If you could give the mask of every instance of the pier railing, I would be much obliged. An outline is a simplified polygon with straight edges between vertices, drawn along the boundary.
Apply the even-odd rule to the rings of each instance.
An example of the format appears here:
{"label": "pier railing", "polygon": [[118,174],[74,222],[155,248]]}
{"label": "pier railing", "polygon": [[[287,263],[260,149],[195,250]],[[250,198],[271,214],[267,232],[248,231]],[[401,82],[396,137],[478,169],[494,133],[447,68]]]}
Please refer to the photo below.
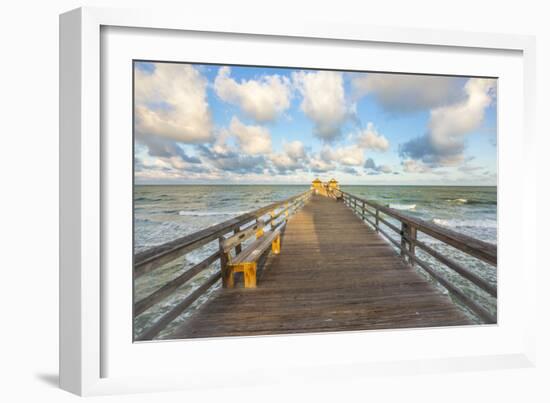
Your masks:
{"label": "pier railing", "polygon": [[[484,323],[496,323],[496,317],[474,301],[460,289],[433,269],[427,262],[419,258],[416,253],[416,247],[430,255],[441,263],[486,292],[493,297],[497,297],[497,287],[467,268],[418,239],[419,232],[438,240],[470,256],[493,266],[497,266],[497,247],[493,245],[426,221],[401,213],[396,210],[356,196],[338,189],[334,189],[329,196],[337,200],[342,199],[344,203],[390,242],[397,247],[403,259],[411,265],[417,264],[433,278],[479,317]],[[388,229],[397,234],[400,241],[396,241],[389,233]],[[386,218],[391,217],[400,223],[396,226]]]}
{"label": "pier railing", "polygon": [[[200,248],[216,240],[221,243],[224,239],[259,223],[266,228],[276,221],[277,225],[286,220],[304,205],[310,199],[312,191],[309,190],[296,196],[263,207],[194,233],[134,255],[134,285],[136,279],[159,268],[168,263]],[[171,296],[177,289],[220,260],[222,254],[218,250],[147,296],[134,302],[133,313],[134,318]],[[202,295],[218,282],[222,275],[220,267],[197,288],[179,302],[150,326],[135,337],[136,341],[149,340],[154,338],[198,299]],[[236,243],[234,249],[236,255],[240,253],[242,249],[241,243]]]}

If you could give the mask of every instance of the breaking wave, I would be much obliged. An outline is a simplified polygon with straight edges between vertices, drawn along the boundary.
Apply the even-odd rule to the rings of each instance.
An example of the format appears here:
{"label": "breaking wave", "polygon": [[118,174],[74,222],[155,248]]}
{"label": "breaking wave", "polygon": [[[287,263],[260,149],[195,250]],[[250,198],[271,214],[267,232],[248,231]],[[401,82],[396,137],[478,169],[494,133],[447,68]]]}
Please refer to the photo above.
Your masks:
{"label": "breaking wave", "polygon": [[197,217],[212,216],[238,216],[247,213],[247,211],[237,211],[229,212],[213,211],[209,212],[199,211],[189,211],[183,210],[178,213],[181,216],[193,216]]}
{"label": "breaking wave", "polygon": [[390,204],[389,207],[398,210],[413,210],[416,208],[416,204]]}
{"label": "breaking wave", "polygon": [[447,227],[459,227],[482,228],[497,228],[497,222],[493,220],[485,219],[470,220],[450,219],[440,219],[436,218],[432,220],[435,224]]}

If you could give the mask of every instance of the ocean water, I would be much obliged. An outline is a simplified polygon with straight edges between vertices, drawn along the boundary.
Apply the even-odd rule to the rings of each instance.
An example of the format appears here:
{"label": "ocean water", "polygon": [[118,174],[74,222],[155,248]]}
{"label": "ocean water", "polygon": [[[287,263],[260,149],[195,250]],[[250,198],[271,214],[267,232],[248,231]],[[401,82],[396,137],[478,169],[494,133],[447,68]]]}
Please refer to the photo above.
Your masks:
{"label": "ocean water", "polygon": [[481,240],[495,244],[497,240],[497,192],[496,187],[467,187],[415,186],[342,186],[342,190],[358,196],[398,210],[404,213],[460,232]]}
{"label": "ocean water", "polygon": [[[134,192],[134,251],[139,252],[221,222],[276,201],[285,199],[309,189],[309,185],[213,185],[151,186],[137,185]],[[396,209],[404,213],[454,230],[493,244],[497,244],[497,187],[441,187],[419,186],[342,186],[342,190]],[[217,249],[217,241],[214,242],[137,279],[134,285],[134,297],[139,300],[199,262]],[[210,269],[205,271],[177,290],[173,296],[135,318],[133,331],[138,334],[171,308],[182,298],[198,287],[211,273],[219,268],[215,265]],[[498,280],[496,269],[432,238],[419,234],[419,239],[463,264],[493,284]],[[496,312],[496,300],[426,254],[417,249],[417,254],[461,288],[468,295],[491,312]],[[213,290],[201,297],[187,312],[172,323],[160,336],[166,336],[196,310],[208,297]],[[419,269],[431,281],[430,277]]]}

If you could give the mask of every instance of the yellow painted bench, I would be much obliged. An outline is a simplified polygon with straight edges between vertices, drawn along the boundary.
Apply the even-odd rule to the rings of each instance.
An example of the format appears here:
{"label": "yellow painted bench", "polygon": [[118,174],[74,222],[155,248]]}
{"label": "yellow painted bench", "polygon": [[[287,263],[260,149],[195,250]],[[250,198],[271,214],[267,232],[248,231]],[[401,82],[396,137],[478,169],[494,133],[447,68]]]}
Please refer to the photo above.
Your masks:
{"label": "yellow painted bench", "polygon": [[[281,232],[287,222],[285,221],[271,231],[264,232],[264,224],[260,222],[244,230],[221,242],[220,246],[223,254],[222,264],[223,282],[224,286],[230,288],[234,287],[234,274],[239,272],[243,273],[245,288],[255,288],[257,283],[256,275],[257,269],[257,262],[264,253],[270,248],[272,253],[279,254],[281,249]],[[231,251],[247,239],[254,235],[257,239],[233,257]]]}

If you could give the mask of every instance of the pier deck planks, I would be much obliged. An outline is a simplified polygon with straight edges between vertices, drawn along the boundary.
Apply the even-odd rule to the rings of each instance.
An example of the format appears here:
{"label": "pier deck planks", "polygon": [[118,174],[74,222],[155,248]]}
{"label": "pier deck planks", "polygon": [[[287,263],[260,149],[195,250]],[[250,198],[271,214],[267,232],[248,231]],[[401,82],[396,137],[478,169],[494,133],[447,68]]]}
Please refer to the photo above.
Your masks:
{"label": "pier deck planks", "polygon": [[405,264],[386,240],[366,225],[342,203],[326,197],[315,196],[289,221],[283,236],[280,255],[269,257],[258,279],[258,287],[254,289],[237,288],[217,290],[203,306],[171,335],[170,339],[314,332],[460,325],[471,324],[471,320],[445,295],[412,268]]}

